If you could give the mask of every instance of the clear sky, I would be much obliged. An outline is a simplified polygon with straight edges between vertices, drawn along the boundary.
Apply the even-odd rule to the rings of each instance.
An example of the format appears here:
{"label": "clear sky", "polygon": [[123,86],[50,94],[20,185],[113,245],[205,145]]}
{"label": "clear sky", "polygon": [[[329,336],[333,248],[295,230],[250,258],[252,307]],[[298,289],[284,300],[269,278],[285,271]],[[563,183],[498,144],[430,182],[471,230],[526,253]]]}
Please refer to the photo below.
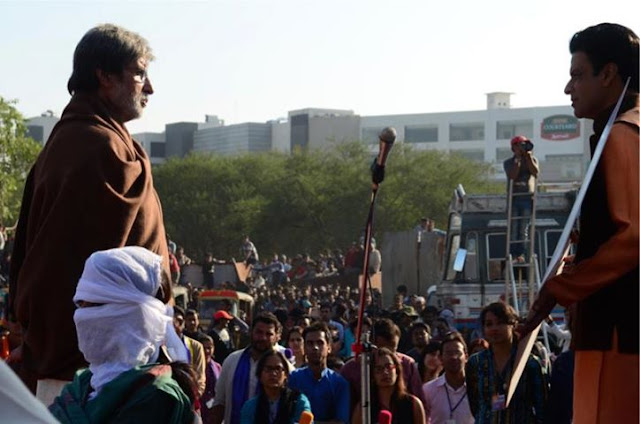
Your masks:
{"label": "clear sky", "polygon": [[568,78],[569,59],[568,42],[574,32],[604,21],[620,23],[640,33],[640,0],[423,0],[419,1],[397,0],[299,0],[139,1],[0,1],[0,96],[19,100],[18,109],[29,118],[50,109],[59,115],[69,99],[65,86],[71,70],[73,49],[84,33],[96,24],[110,22],[137,32],[148,39],[157,57],[148,71],[156,92],[151,98],[143,118],[128,125],[132,132],[163,130],[165,122],[204,121],[204,114],[216,114],[228,124],[251,121],[260,122],[285,116],[289,110],[311,107],[350,109],[361,115],[373,115],[485,109],[487,91],[513,91],[512,107],[564,105],[569,103],[562,90]]}

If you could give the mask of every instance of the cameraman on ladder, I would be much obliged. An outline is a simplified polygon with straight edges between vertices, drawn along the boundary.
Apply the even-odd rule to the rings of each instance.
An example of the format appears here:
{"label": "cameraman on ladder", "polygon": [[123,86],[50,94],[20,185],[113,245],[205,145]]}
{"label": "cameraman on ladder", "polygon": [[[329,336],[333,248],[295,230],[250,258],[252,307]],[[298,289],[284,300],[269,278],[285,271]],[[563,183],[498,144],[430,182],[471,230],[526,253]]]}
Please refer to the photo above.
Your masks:
{"label": "cameraman on ladder", "polygon": [[507,184],[507,192],[509,195],[509,183],[513,180],[513,192],[511,193],[512,210],[511,233],[511,241],[515,240],[520,242],[510,243],[510,252],[515,261],[521,263],[525,263],[525,244],[524,242],[527,238],[527,233],[528,219],[531,215],[532,207],[532,196],[536,188],[535,180],[539,172],[538,160],[533,154],[533,144],[529,139],[522,135],[518,135],[511,139],[511,148],[514,153],[512,157],[504,161],[503,166],[508,179]]}

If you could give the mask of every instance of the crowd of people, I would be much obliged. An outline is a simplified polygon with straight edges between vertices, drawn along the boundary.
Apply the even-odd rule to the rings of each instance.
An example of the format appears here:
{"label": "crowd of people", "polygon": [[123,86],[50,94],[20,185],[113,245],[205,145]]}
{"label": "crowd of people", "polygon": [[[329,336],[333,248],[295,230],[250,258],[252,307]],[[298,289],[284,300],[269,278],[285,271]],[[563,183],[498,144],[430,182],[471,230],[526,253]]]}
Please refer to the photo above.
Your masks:
{"label": "crowd of people", "polygon": [[[247,325],[248,315],[233,316],[229,307],[210,312],[211,325],[204,329],[200,324],[199,294],[204,287],[195,287],[182,278],[182,267],[196,263],[168,237],[168,253],[179,263],[170,276],[173,287],[180,281],[190,289],[186,308],[172,307],[172,326],[182,352],[167,351],[168,359],[182,358],[187,370],[169,361],[178,380],[170,380],[167,384],[190,389],[186,398],[172,398],[170,405],[185,416],[184,408],[195,410],[203,423],[295,423],[305,411],[312,413],[317,422],[362,422],[360,361],[352,350],[356,337],[360,290],[353,277],[361,272],[363,246],[355,242],[344,256],[339,249],[327,250],[316,255],[298,254],[291,259],[275,253],[270,261],[260,261],[256,247],[246,237],[243,243],[254,270],[245,284],[224,283],[224,287],[245,291],[254,298],[253,320]],[[381,411],[389,411],[394,423],[499,422],[569,422],[571,415],[571,384],[566,375],[554,378],[552,362],[558,356],[561,375],[572,367],[572,353],[569,349],[570,332],[549,320],[552,353],[538,342],[510,406],[506,408],[504,396],[515,355],[517,317],[511,308],[501,303],[493,304],[483,310],[476,326],[457,328],[452,308],[439,309],[401,284],[389,304],[383,304],[380,291],[366,290],[362,329],[374,345],[371,362],[371,401],[369,412],[376,418]],[[51,409],[56,417],[65,421],[68,407],[57,397]],[[139,378],[153,368],[147,360],[128,374],[128,378]],[[215,260],[208,253],[202,260],[203,275],[215,271]],[[92,379],[77,380],[74,396],[84,393]],[[249,344],[237,345],[239,332]],[[100,368],[88,358],[91,368]]]}
{"label": "crowd of people", "polygon": [[[276,285],[290,281],[301,281],[324,277],[351,276],[361,274],[364,252],[363,238],[358,242],[354,242],[344,252],[340,249],[326,249],[313,257],[308,253],[299,253],[291,257],[284,254],[275,253],[267,259],[259,259],[258,250],[246,235],[239,252],[244,258],[241,262],[251,266],[252,272],[248,277],[248,286],[259,287],[266,285]],[[187,255],[183,246],[178,245],[169,238],[168,242],[172,279],[172,283],[186,285],[192,283],[184,268],[189,266],[196,265],[201,267],[202,277],[202,287],[213,288],[215,284],[216,266],[237,262],[233,257],[229,261],[216,259],[211,252],[206,252],[202,258],[193,258]],[[374,274],[381,269],[382,262],[381,253],[376,247],[375,238],[371,244],[369,256],[369,273]],[[233,286],[238,281],[223,281],[218,285]],[[248,291],[244,286],[239,286],[241,290]]]}
{"label": "crowd of people", "polygon": [[[572,353],[568,348],[567,331],[549,319],[550,352],[538,341],[509,407],[505,405],[506,386],[514,364],[518,318],[512,308],[502,303],[491,304],[482,311],[476,327],[457,328],[452,310],[428,305],[425,297],[408,293],[405,286],[399,286],[391,304],[383,305],[378,290],[368,290],[365,294],[365,310],[361,331],[370,335],[374,347],[371,372],[372,403],[370,411],[376,416],[382,410],[391,411],[393,422],[446,423],[449,418],[461,423],[472,422],[571,422],[558,417],[571,418],[571,384],[567,377],[552,379],[553,362],[557,358],[562,363],[561,374],[571,365]],[[269,378],[274,383],[282,377],[281,390],[288,388],[304,407],[296,409],[284,422],[294,422],[302,411],[309,409],[319,422],[361,422],[360,394],[361,390],[360,365],[352,349],[356,334],[360,288],[339,281],[317,286],[308,280],[286,280],[280,284],[268,283],[247,289],[256,299],[252,326],[241,329],[231,324],[235,318],[223,310],[215,312],[210,329],[200,328],[197,310],[189,310],[184,334],[212,347],[206,359],[210,369],[205,386],[211,388],[202,403],[204,422],[248,422],[248,414],[231,393],[241,390],[226,380],[236,378],[239,358],[246,353],[252,370],[258,365],[262,354],[267,355],[274,364],[281,364],[286,358],[286,367],[274,365],[275,375],[265,375],[262,369],[247,390],[262,397],[249,403],[250,395],[245,399],[251,411],[266,401],[264,392],[252,385]],[[248,331],[250,344],[246,347],[232,346],[236,331]]]}
{"label": "crowd of people", "polygon": [[[174,345],[158,352],[156,360],[167,354],[165,373],[178,375],[178,379],[163,381],[164,385],[189,388],[186,397],[174,396],[169,404],[173,414],[179,417],[191,416],[184,409],[195,411],[203,423],[295,423],[304,411],[312,413],[317,422],[362,422],[360,361],[352,349],[357,335],[360,287],[342,279],[297,278],[286,267],[282,279],[273,278],[281,268],[267,266],[259,270],[265,281],[255,278],[244,287],[255,299],[253,316],[233,316],[230,307],[213,311],[208,328],[201,327],[198,300],[199,288],[191,288],[186,310],[176,305],[163,318],[171,321],[171,334],[175,334]],[[566,336],[551,322],[549,328],[564,336],[552,339],[552,356],[540,345],[530,360],[509,409],[502,403],[515,352],[517,318],[511,308],[501,303],[490,305],[482,311],[477,328],[469,327],[457,329],[452,309],[428,305],[427,299],[399,285],[390,304],[383,304],[379,290],[366,290],[362,334],[369,334],[374,347],[371,362],[371,403],[369,411],[376,418],[381,411],[389,411],[395,423],[454,422],[557,422],[548,417],[571,416],[570,387],[566,378],[561,379],[552,393],[565,402],[550,400],[551,361],[567,347]],[[81,325],[80,313],[113,299],[104,292],[87,298],[85,285],[100,283],[106,288],[116,272],[135,275],[137,264],[162,260],[150,252],[129,251],[125,248],[109,250],[99,262],[94,254],[87,263],[75,297],[80,308],[76,313],[76,326]],[[83,396],[91,391],[89,387],[106,366],[97,364],[97,360],[119,362],[119,371],[133,369],[106,387],[122,391],[120,378],[129,383],[148,374],[153,369],[151,357],[140,362],[138,350],[129,360],[118,361],[109,355],[99,356],[81,343],[80,347],[89,364],[90,376],[76,379],[63,396]],[[334,257],[323,254],[311,259],[308,254],[298,256],[315,268],[336,267],[338,276],[348,276],[345,258],[336,249]],[[51,410],[58,419],[70,422],[67,402],[56,396]],[[132,336],[140,323],[127,313],[120,343]],[[246,336],[248,345],[235,345],[239,332]],[[111,336],[103,325],[92,329],[105,337]],[[157,280],[145,292],[149,297],[161,284]],[[94,263],[105,264],[98,274],[89,266]],[[168,242],[168,250],[184,253],[183,249]],[[79,328],[78,335],[80,341],[89,334]],[[158,299],[145,298],[151,305]],[[190,365],[186,371],[178,363]]]}

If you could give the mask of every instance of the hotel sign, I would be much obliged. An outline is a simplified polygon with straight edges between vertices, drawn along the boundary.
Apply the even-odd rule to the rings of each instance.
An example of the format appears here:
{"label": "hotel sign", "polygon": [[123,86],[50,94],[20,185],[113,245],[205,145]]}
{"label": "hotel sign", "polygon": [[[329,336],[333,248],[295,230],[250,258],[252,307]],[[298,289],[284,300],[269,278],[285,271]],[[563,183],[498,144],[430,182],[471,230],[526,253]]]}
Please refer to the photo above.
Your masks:
{"label": "hotel sign", "polygon": [[554,141],[568,140],[580,137],[580,123],[576,117],[569,115],[555,115],[543,119],[541,126],[541,138]]}

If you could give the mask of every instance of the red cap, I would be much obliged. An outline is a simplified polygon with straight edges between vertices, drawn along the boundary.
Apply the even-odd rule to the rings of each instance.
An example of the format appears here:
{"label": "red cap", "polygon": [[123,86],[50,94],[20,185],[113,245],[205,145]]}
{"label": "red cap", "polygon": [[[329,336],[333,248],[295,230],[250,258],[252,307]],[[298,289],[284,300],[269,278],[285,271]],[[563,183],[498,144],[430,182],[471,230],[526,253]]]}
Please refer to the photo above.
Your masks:
{"label": "red cap", "polygon": [[511,146],[521,143],[529,141],[529,139],[522,135],[517,135],[511,139]]}
{"label": "red cap", "polygon": [[230,314],[223,310],[220,310],[214,314],[214,320],[217,321],[221,319],[233,320],[233,318]]}

